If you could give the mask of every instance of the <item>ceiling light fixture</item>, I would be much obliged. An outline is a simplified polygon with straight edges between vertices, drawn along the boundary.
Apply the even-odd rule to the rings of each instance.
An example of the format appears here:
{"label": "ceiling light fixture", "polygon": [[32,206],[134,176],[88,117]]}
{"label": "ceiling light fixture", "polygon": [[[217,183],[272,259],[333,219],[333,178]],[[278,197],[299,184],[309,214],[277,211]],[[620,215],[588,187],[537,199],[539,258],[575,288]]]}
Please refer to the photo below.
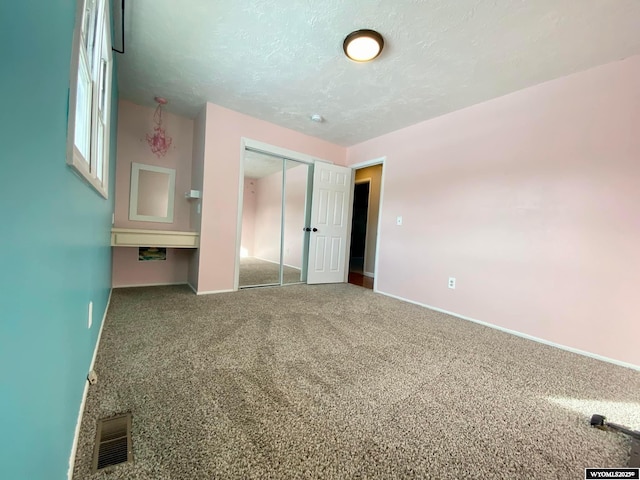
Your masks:
{"label": "ceiling light fixture", "polygon": [[350,33],[345,39],[343,43],[343,50],[348,58],[356,62],[367,62],[372,60],[379,56],[384,46],[384,41],[382,35],[373,30],[367,29],[362,29]]}
{"label": "ceiling light fixture", "polygon": [[315,122],[320,123],[324,121],[324,118],[319,114],[315,114],[311,115],[310,119]]}
{"label": "ceiling light fixture", "polygon": [[162,107],[168,103],[168,100],[162,97],[156,96],[153,100],[158,104],[154,113],[153,119],[154,125],[153,134],[147,134],[146,138],[152,152],[157,155],[158,158],[165,155],[171,146],[172,138],[167,136],[163,125],[162,112]]}

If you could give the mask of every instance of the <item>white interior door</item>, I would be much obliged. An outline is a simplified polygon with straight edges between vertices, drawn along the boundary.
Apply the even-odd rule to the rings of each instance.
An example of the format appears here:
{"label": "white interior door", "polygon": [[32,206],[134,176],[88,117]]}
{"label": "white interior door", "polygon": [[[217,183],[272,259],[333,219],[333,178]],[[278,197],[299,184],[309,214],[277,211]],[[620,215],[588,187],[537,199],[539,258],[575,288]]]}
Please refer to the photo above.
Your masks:
{"label": "white interior door", "polygon": [[311,221],[307,284],[328,283],[338,283],[346,281],[346,266],[348,239],[348,221],[350,205],[351,181],[352,169],[320,162],[316,162],[314,169]]}

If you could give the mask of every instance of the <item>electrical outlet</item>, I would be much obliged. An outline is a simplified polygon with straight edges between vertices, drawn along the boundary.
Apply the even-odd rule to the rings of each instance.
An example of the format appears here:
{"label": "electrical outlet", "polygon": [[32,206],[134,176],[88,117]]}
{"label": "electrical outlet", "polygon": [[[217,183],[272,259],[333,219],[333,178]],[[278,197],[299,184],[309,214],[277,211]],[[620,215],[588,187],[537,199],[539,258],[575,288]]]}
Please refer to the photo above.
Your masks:
{"label": "electrical outlet", "polygon": [[93,304],[93,302],[92,301],[89,302],[88,311],[88,328],[90,329],[92,325]]}
{"label": "electrical outlet", "polygon": [[399,226],[401,226],[403,223],[403,217],[401,216],[397,216],[396,224]]}
{"label": "electrical outlet", "polygon": [[456,287],[456,279],[453,277],[449,277],[448,282],[448,288],[453,289],[457,288]]}

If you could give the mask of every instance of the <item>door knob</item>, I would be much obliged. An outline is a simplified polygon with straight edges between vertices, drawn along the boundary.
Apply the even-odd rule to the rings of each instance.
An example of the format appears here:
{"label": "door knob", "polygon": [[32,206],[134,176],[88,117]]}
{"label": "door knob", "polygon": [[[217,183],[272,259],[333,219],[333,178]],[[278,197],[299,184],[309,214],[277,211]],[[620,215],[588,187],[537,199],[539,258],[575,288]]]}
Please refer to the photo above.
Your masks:
{"label": "door knob", "polygon": [[311,228],[307,227],[302,229],[304,230],[302,231],[310,232],[311,230]]}
{"label": "door knob", "polygon": [[313,232],[317,232],[318,230],[318,229],[314,227],[312,230]]}

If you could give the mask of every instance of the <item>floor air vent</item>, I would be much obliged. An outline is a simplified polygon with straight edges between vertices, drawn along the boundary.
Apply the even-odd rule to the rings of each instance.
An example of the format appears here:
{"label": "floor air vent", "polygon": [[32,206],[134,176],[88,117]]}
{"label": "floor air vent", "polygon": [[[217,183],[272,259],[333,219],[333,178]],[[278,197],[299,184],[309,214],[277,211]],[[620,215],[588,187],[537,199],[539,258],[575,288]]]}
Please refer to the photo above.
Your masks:
{"label": "floor air vent", "polygon": [[131,414],[129,413],[105,419],[98,419],[93,459],[93,472],[110,466],[132,461],[131,420]]}

